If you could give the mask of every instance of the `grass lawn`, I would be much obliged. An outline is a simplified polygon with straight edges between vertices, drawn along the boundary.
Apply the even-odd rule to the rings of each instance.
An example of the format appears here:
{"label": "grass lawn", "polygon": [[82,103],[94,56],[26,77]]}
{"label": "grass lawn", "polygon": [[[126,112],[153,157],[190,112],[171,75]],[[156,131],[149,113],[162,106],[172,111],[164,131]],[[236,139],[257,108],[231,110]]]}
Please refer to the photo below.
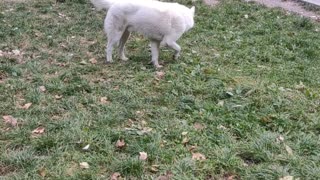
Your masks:
{"label": "grass lawn", "polygon": [[[278,179],[286,176],[303,179],[320,179],[320,25],[301,17],[287,14],[279,9],[268,9],[259,5],[237,1],[224,1],[213,9],[195,1],[196,10],[195,27],[178,41],[182,49],[182,57],[177,61],[171,60],[173,51],[163,47],[160,58],[165,68],[156,71],[149,63],[150,54],[147,40],[136,34],[130,37],[127,47],[128,62],[116,61],[112,64],[104,65],[106,39],[103,32],[104,12],[95,12],[88,1],[74,1],[56,4],[54,0],[29,0],[24,2],[5,1],[0,4],[0,179],[109,179],[117,171],[125,179],[154,179],[158,177],[176,179]],[[141,152],[147,152],[147,160],[138,159]],[[191,8],[191,1],[180,1]]]}

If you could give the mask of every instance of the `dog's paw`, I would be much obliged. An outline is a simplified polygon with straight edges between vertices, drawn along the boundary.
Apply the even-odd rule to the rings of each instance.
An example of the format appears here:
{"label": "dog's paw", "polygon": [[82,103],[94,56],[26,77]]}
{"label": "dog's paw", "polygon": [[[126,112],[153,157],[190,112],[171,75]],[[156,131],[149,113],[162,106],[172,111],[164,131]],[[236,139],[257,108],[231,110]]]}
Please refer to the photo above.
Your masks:
{"label": "dog's paw", "polygon": [[163,66],[158,64],[159,65],[155,65],[156,70],[157,69],[159,69],[163,68]]}
{"label": "dog's paw", "polygon": [[130,59],[126,57],[121,57],[121,60],[124,61],[128,61]]}
{"label": "dog's paw", "polygon": [[180,54],[174,54],[173,56],[173,60],[178,60],[180,56]]}
{"label": "dog's paw", "polygon": [[105,64],[109,64],[113,63],[113,61],[105,61]]}

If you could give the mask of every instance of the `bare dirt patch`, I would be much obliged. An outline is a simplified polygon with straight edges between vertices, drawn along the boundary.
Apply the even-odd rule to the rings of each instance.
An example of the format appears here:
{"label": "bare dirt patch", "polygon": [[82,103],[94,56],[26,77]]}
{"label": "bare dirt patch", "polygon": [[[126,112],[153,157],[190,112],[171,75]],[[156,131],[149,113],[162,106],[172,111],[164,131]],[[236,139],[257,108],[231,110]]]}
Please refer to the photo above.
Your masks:
{"label": "bare dirt patch", "polygon": [[203,0],[204,3],[211,6],[217,5],[219,2],[218,0]]}
{"label": "bare dirt patch", "polygon": [[32,0],[0,0],[3,1],[5,3],[20,3],[29,2]]}
{"label": "bare dirt patch", "polygon": [[14,166],[9,166],[1,165],[0,163],[0,177],[3,176],[5,176],[16,171],[16,168],[12,167]]}
{"label": "bare dirt patch", "polygon": [[[302,16],[312,18],[310,19],[318,20],[320,19],[320,15],[312,11],[306,10],[308,9],[303,8],[303,6],[297,2],[284,0],[246,0],[246,2],[254,2],[265,5],[266,6],[270,8],[276,8],[278,7],[290,12],[296,13]],[[204,3],[211,6],[217,5],[219,2],[219,0],[203,0]]]}
{"label": "bare dirt patch", "polygon": [[319,15],[312,11],[309,11],[302,7],[299,3],[291,1],[273,0],[248,0],[251,1],[256,2],[264,5],[268,7],[273,8],[279,7],[287,11],[293,12],[303,16],[311,18],[317,20],[315,19],[319,19],[320,17]]}

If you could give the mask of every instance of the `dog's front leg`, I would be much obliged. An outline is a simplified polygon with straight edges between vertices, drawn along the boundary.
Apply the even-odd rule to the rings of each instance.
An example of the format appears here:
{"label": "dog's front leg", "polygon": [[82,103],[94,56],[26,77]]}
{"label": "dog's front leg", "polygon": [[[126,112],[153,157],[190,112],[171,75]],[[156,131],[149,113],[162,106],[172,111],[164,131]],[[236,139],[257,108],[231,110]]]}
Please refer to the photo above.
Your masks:
{"label": "dog's front leg", "polygon": [[160,68],[163,66],[159,65],[158,59],[159,57],[160,46],[160,42],[158,41],[151,41],[151,47],[152,59],[151,61],[156,68]]}
{"label": "dog's front leg", "polygon": [[106,50],[106,63],[112,63],[113,62],[112,55],[113,47],[114,43],[109,40],[108,41],[108,42]]}

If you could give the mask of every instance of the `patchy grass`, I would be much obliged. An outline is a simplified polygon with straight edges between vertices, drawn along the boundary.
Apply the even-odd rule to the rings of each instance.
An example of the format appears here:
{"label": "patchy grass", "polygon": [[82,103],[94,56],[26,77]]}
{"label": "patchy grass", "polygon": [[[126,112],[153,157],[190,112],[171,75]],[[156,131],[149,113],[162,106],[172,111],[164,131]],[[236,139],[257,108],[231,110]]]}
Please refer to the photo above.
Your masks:
{"label": "patchy grass", "polygon": [[[74,1],[58,4],[53,1],[30,1],[26,3],[0,3],[0,53],[0,116],[10,115],[17,119],[17,127],[12,127],[0,120],[0,176],[6,179],[40,179],[44,176],[49,179],[69,178],[74,179],[106,179],[116,172],[129,179],[151,179],[163,175],[178,179],[216,179],[220,178],[247,179],[276,179],[288,175],[303,179],[320,179],[320,124],[319,103],[320,67],[319,63],[320,52],[319,25],[297,16],[289,16],[279,10],[267,9],[255,4],[236,1],[224,1],[214,8],[207,7],[200,3],[196,3],[197,12],[195,28],[179,40],[183,50],[180,61],[171,60],[172,51],[164,49],[160,55],[164,63],[164,77],[156,77],[156,72],[149,63],[148,41],[136,34],[131,37],[127,47],[130,61],[104,65],[105,39],[102,28],[104,13],[94,12],[87,1]],[[201,153],[207,158],[203,161],[192,160],[192,153]],[[139,160],[139,152],[145,152],[149,155],[146,161]],[[123,148],[116,147],[116,142],[122,138],[126,144]],[[81,169],[79,164],[87,161],[90,169]],[[46,130],[37,134],[32,131],[41,126]],[[29,108],[20,108],[27,103],[33,103]],[[92,57],[97,60],[97,64],[91,64]],[[81,149],[90,143],[88,151]],[[39,86],[45,86],[46,91],[40,90]]]}

